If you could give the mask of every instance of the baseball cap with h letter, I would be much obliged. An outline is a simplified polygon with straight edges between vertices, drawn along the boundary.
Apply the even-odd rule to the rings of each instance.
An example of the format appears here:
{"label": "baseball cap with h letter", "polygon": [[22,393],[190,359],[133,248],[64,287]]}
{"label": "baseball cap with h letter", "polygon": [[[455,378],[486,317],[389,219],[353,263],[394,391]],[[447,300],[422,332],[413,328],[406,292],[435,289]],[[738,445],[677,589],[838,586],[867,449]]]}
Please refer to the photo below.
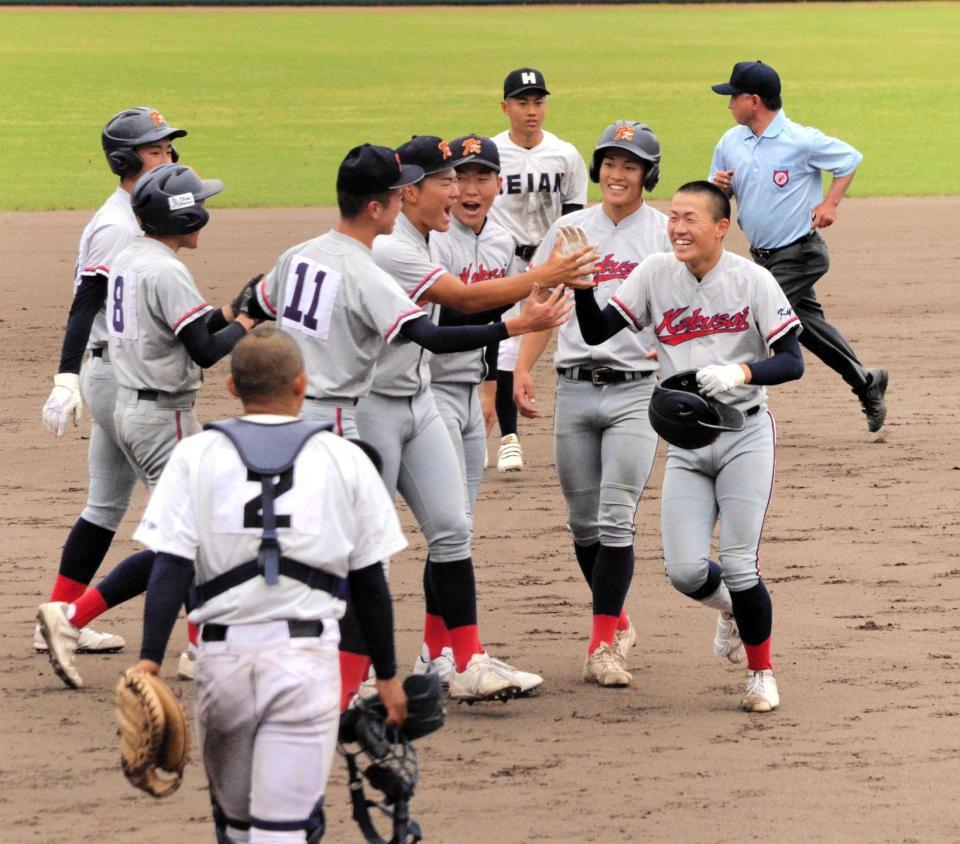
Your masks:
{"label": "baseball cap with h letter", "polygon": [[505,79],[503,89],[503,99],[518,97],[527,92],[536,91],[546,95],[550,93],[546,87],[545,80],[541,72],[532,68],[526,67],[511,71]]}

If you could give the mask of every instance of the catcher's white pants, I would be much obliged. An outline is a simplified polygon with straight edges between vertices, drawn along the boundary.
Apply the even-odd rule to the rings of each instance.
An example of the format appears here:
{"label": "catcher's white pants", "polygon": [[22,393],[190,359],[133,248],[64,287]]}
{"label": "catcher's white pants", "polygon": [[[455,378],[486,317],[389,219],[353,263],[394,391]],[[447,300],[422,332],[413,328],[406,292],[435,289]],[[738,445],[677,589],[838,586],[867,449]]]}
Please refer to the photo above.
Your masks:
{"label": "catcher's white pants", "polygon": [[196,687],[197,728],[212,797],[228,819],[250,825],[248,835],[228,822],[228,833],[233,841],[254,844],[306,841],[305,827],[324,793],[335,750],[339,721],[340,678],[338,653],[339,631],[336,621],[325,621],[322,637],[290,638],[286,621],[230,626],[225,642],[203,642],[197,662]]}

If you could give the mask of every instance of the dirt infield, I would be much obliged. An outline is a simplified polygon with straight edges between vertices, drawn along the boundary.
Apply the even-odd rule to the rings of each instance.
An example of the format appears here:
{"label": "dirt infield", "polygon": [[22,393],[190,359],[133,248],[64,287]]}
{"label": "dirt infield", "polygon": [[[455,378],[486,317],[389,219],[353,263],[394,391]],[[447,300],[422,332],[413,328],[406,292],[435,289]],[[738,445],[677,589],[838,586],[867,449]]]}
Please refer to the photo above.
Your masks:
{"label": "dirt infield", "polygon": [[[769,716],[747,716],[736,709],[743,673],[711,656],[713,613],[681,598],[663,577],[659,537],[660,459],[637,519],[637,572],[627,604],[641,636],[631,660],[636,685],[626,690],[599,690],[578,680],[590,622],[587,590],[574,563],[552,462],[552,379],[547,364],[537,374],[544,419],[520,423],[528,468],[508,477],[488,470],[480,495],[475,543],[482,632],[492,652],[547,677],[541,696],[504,705],[451,708],[445,730],[421,742],[422,780],[413,807],[429,842],[597,841],[944,841],[960,839],[960,808],[950,797],[960,776],[960,456],[957,439],[957,378],[954,354],[959,253],[951,223],[960,217],[960,198],[845,201],[838,226],[827,232],[834,268],[817,288],[829,316],[845,331],[865,363],[891,369],[888,422],[879,435],[869,435],[857,402],[837,376],[809,356],[803,381],[770,391],[779,431],[777,486],[762,545],[764,573],[775,603],[774,651],[783,707]],[[87,689],[68,692],[31,648],[32,615],[52,583],[60,548],[85,499],[87,423],[58,442],[42,430],[39,416],[58,357],[79,233],[90,214],[1,214],[3,327],[8,349],[0,376],[0,502],[5,538],[0,555],[0,842],[212,842],[203,768],[194,760],[180,793],[162,803],[137,794],[120,775],[111,707],[112,685],[139,649],[141,600],[113,611],[101,624],[127,637],[128,654],[79,658]],[[197,252],[185,257],[212,302],[223,303],[253,271],[265,270],[284,247],[322,231],[331,219],[327,210],[215,211]],[[411,664],[420,639],[422,538],[403,509],[411,545],[392,565],[401,664]],[[327,797],[328,841],[361,841],[350,817],[342,763],[338,759]],[[202,420],[233,414],[220,366],[209,375],[198,406]],[[110,566],[134,548],[129,538],[145,499],[140,493],[107,560]],[[178,628],[165,669],[171,674],[183,632]],[[728,245],[743,252],[739,231]]]}

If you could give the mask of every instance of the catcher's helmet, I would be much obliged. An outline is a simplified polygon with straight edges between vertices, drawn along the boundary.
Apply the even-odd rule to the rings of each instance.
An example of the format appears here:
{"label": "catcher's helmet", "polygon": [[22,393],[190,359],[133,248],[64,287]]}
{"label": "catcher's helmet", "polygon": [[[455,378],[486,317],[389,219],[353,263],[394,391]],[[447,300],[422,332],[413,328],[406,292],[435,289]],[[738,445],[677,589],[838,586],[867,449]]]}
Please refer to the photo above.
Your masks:
{"label": "catcher's helmet", "polygon": [[201,205],[204,200],[223,191],[223,183],[217,179],[203,180],[188,166],[176,164],[164,164],[149,171],[138,180],[132,192],[131,203],[144,231],[149,234],[170,235],[185,234],[200,230],[209,221],[209,212]]}
{"label": "catcher's helmet", "polygon": [[[119,176],[126,177],[137,174],[143,168],[143,161],[136,151],[136,147],[166,139],[173,139],[187,135],[186,130],[170,127],[161,113],[149,107],[137,107],[122,111],[111,118],[102,131],[102,146],[112,172]],[[173,163],[177,162],[179,157],[174,148],[172,155]]]}
{"label": "catcher's helmet", "polygon": [[711,444],[717,439],[722,431],[741,431],[745,423],[744,414],[739,410],[716,399],[702,396],[698,389],[695,370],[687,370],[669,377],[656,386],[648,407],[648,416],[653,429],[670,444],[687,449],[698,449]]}
{"label": "catcher's helmet", "polygon": [[660,144],[656,136],[646,124],[636,122],[619,120],[607,127],[595,148],[589,170],[590,179],[595,183],[599,182],[599,175],[604,149],[622,149],[638,157],[644,164],[644,177],[643,186],[645,190],[652,191],[659,181],[660,173],[659,163],[661,156]]}

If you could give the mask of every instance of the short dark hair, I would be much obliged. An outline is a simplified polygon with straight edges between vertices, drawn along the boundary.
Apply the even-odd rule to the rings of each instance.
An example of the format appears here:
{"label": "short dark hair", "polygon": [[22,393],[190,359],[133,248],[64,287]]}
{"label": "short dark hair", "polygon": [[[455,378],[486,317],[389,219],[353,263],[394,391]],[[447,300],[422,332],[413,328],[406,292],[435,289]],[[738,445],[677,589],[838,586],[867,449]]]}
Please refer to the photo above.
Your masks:
{"label": "short dark hair", "polygon": [[341,217],[347,219],[356,219],[371,201],[375,201],[384,206],[388,205],[393,191],[389,190],[371,194],[352,194],[338,189],[337,194],[337,202]]}
{"label": "short dark hair", "polygon": [[255,329],[242,338],[235,347],[231,359],[231,375],[237,392],[244,403],[254,402],[287,397],[292,392],[294,379],[304,370],[304,360],[299,347],[292,337],[276,328],[262,326]]}
{"label": "short dark hair", "polygon": [[691,193],[709,196],[714,220],[718,222],[723,219],[731,219],[731,207],[729,199],[725,193],[713,183],[703,180],[696,180],[681,185],[674,193]]}
{"label": "short dark hair", "polygon": [[775,111],[782,109],[782,98],[780,94],[770,96],[759,96],[764,105],[768,110]]}

